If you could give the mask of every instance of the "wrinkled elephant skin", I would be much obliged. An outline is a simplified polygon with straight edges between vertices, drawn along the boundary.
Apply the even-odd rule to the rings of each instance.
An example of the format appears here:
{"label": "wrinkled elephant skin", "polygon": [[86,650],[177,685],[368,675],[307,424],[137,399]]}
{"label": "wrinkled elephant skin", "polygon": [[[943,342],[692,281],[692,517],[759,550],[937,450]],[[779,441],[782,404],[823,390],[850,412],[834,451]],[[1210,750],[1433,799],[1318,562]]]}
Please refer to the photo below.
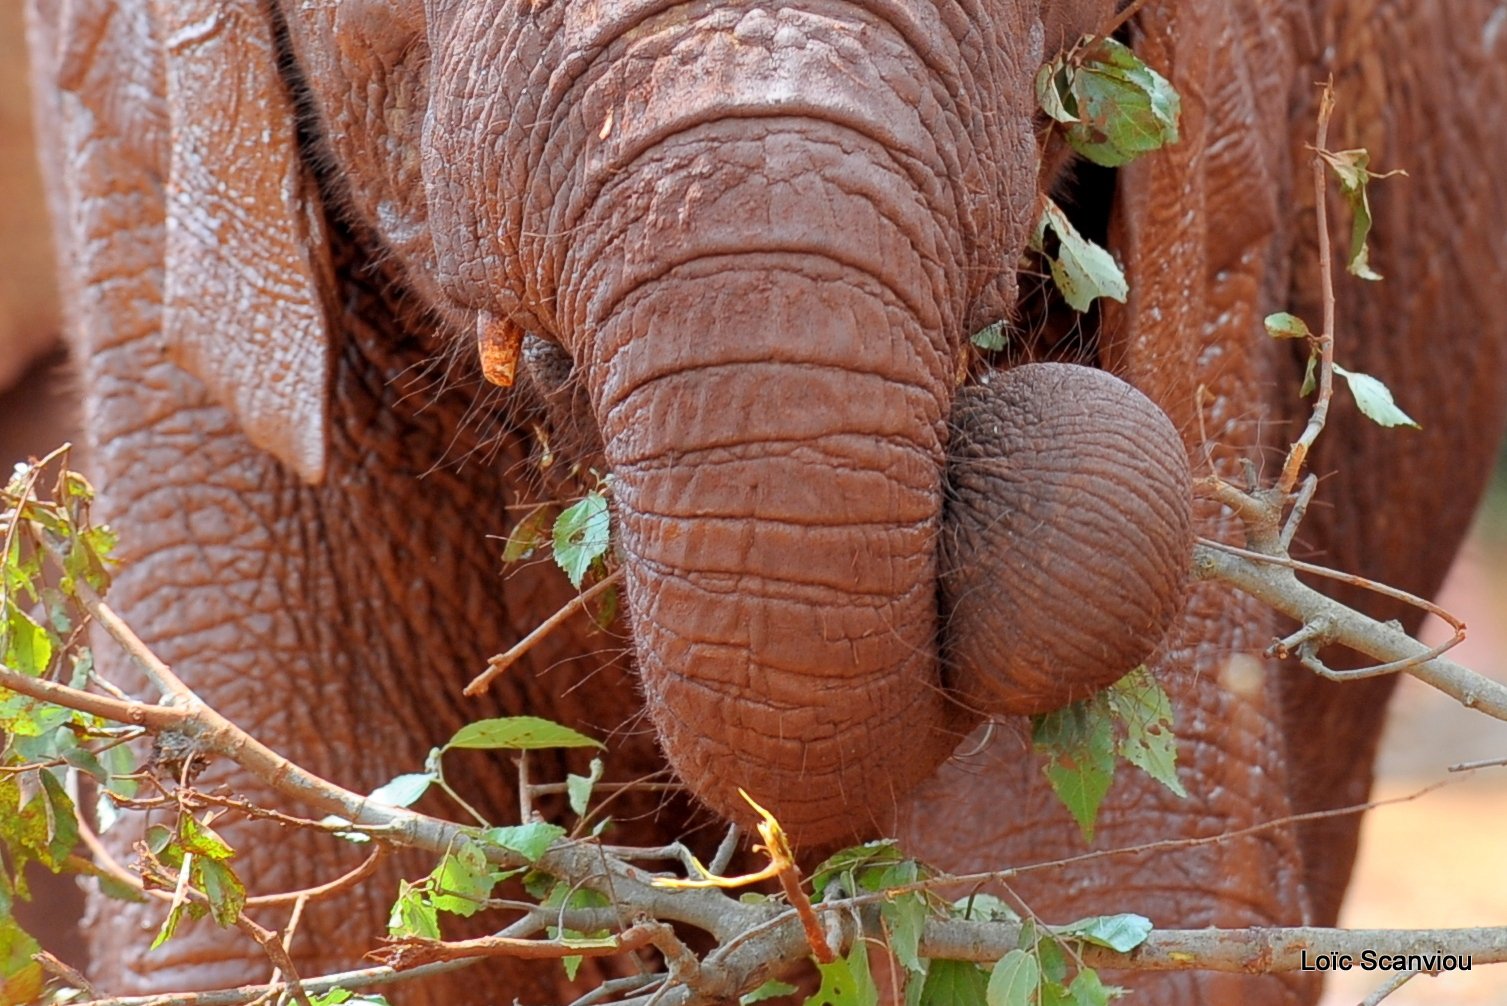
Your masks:
{"label": "wrinkled elephant skin", "polygon": [[[1436,589],[1478,494],[1503,416],[1507,321],[1487,307],[1507,268],[1507,181],[1465,166],[1507,160],[1507,140],[1482,122],[1507,99],[1507,44],[1487,0],[1376,17],[1372,0],[1239,7],[1205,0],[1146,5],[1126,36],[1183,94],[1182,143],[1111,174],[1044,155],[1033,81],[1043,60],[1114,17],[1109,1],[577,0],[499,4],[467,0],[31,0],[30,30],[102,513],[122,530],[127,562],[111,601],[200,692],[285,755],[356,789],[411,771],[462,722],[507,711],[540,714],[609,736],[615,779],[672,769],[692,798],[624,797],[620,840],[660,843],[716,816],[748,819],[739,787],[770,807],[806,849],[891,832],[946,869],[1029,864],[1082,852],[1082,839],[1044,787],[1018,715],[1091,693],[1146,657],[1173,696],[1187,800],[1124,778],[1105,803],[1097,848],[1230,830],[1363,800],[1387,685],[1326,686],[1251,660],[1280,628],[1272,615],[1222,589],[1185,582],[1192,534],[1235,539],[1233,518],[1190,500],[1189,476],[1271,462],[1303,414],[1300,355],[1263,335],[1260,318],[1282,308],[1318,317],[1305,162],[1315,79],[1334,72],[1342,103],[1334,134],[1413,178],[1373,194],[1381,285],[1341,284],[1342,363],[1386,379],[1425,430],[1382,435],[1340,402],[1313,462],[1326,485],[1300,545],[1324,560],[1426,595]],[[1332,921],[1355,849],[1353,815],[1180,850],[1030,874],[1016,891],[1049,920],[1134,908],[1166,927]],[[571,595],[545,563],[498,575],[492,546],[529,501],[575,496],[593,483],[572,464],[609,472],[626,597],[623,646],[577,623],[552,635],[478,702],[460,697],[463,682]],[[1016,274],[1045,190],[1055,192],[1123,261],[1132,293],[1060,335]],[[206,928],[143,958],[128,947],[148,914],[98,905],[91,926],[97,960],[128,990],[233,984],[256,976],[256,963]],[[383,922],[385,893],[421,860],[394,858],[372,890],[308,907],[297,952],[306,971],[350,966]],[[326,880],[347,862],[304,832],[276,837],[232,824],[258,890],[292,889]],[[1315,986],[1296,978],[1127,975],[1159,1002],[1311,1002]],[[471,802],[498,820],[518,806],[512,771],[478,757],[453,771]],[[484,388],[476,355],[522,335],[521,382],[506,393]],[[516,965],[496,972],[509,997],[559,999],[557,971]],[[492,1001],[471,977],[414,990],[409,1001]],[[968,333],[1007,317],[1019,322],[998,360],[974,352]],[[535,776],[580,766],[565,757],[534,762]]]}

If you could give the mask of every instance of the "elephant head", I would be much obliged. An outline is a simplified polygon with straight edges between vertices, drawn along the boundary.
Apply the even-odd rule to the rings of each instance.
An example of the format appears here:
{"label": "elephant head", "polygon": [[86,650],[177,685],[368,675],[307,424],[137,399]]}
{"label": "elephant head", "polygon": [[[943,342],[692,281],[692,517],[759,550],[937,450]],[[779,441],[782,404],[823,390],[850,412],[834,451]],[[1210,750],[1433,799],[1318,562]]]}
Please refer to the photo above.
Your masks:
{"label": "elephant head", "polygon": [[[525,331],[553,348],[554,384],[581,388],[613,482],[638,672],[664,753],[696,794],[722,814],[740,814],[739,787],[771,806],[800,841],[818,842],[892,823],[894,802],[944,760],[982,712],[1042,711],[1111,681],[1148,655],[1179,606],[1190,541],[1187,475],[1179,439],[1159,410],[1106,375],[1081,368],[1022,369],[1003,403],[983,384],[960,395],[969,332],[1008,313],[1044,179],[1031,82],[1047,55],[1108,19],[1109,3],[667,3],[655,0],[498,5],[457,0],[277,4],[269,21],[257,3],[158,3],[173,138],[167,257],[170,342],[260,444],[312,481],[322,477],[322,398],[330,343],[320,199],[328,200],[398,259],[411,293],[461,338]],[[953,466],[953,509],[944,508],[951,417],[962,414],[970,460]],[[317,125],[303,142],[293,127],[298,104]],[[291,55],[291,93],[276,74],[279,50]],[[1083,581],[1112,540],[1118,559]],[[1070,589],[1033,595],[1039,583],[1067,578]],[[1009,668],[991,666],[996,647],[1011,653]],[[315,143],[318,179],[302,148]]]}

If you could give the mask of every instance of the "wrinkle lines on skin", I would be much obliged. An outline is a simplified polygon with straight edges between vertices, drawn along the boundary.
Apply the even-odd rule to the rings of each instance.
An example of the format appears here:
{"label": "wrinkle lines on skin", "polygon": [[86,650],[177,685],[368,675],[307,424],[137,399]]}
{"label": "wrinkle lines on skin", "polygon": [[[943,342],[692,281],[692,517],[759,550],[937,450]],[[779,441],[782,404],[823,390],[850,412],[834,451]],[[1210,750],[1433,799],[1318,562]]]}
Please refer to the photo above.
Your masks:
{"label": "wrinkle lines on skin", "polygon": [[689,568],[683,564],[671,565],[640,556],[633,556],[634,562],[665,580],[671,580],[706,597],[708,603],[726,602],[734,598],[757,598],[773,603],[786,604],[797,610],[804,610],[807,606],[826,604],[836,607],[839,602],[846,602],[845,608],[880,612],[896,607],[918,594],[930,591],[932,584],[915,584],[900,592],[882,588],[866,592],[845,581],[817,579],[815,566],[807,570],[808,578],[804,580],[785,579],[745,572]]}
{"label": "wrinkle lines on skin", "polygon": [[[631,281],[614,287],[609,297],[593,291],[590,310],[596,318],[617,317],[633,309],[634,302],[659,283],[676,280],[693,270],[745,271],[759,274],[784,271],[806,278],[800,267],[802,260],[830,263],[840,273],[850,273],[883,292],[885,303],[905,310],[912,318],[923,319],[937,316],[939,304],[923,290],[914,289],[898,275],[878,272],[871,247],[844,254],[845,249],[828,234],[783,236],[778,239],[763,237],[757,247],[747,247],[745,235],[735,232],[657,250],[653,264],[642,261],[633,250],[616,247],[625,242],[643,240],[637,231],[643,226],[642,218],[630,218],[599,250],[604,256],[620,255],[634,271]],[[917,244],[917,235],[910,232],[915,220],[933,221],[931,208],[922,206],[919,213],[885,213],[875,191],[855,194],[873,208],[873,217],[887,237],[901,234],[908,243],[911,259],[905,262],[892,246],[885,249],[891,256],[885,264],[892,269],[899,264],[907,273],[919,267],[932,277],[945,265]]]}
{"label": "wrinkle lines on skin", "polygon": [[[628,454],[621,446],[617,469],[645,474],[676,470],[688,465],[728,466],[743,462],[781,459],[833,474],[876,475],[875,465],[854,464],[855,456],[870,461],[891,454],[897,461],[918,455],[930,461],[931,445],[907,438],[903,432],[888,430],[828,431],[814,428],[797,435],[777,434],[751,439],[745,431],[729,430],[719,436],[706,434],[706,442],[671,448],[648,444]],[[654,381],[690,376],[694,377],[724,369],[732,372],[735,368],[710,368],[696,366]],[[626,415],[636,411],[631,397],[617,407]],[[801,371],[828,369],[802,363]],[[902,485],[911,494],[920,490],[915,484]],[[898,477],[898,472],[889,470],[892,481]],[[645,385],[639,385],[634,394],[641,393]],[[848,448],[864,447],[863,452]]]}
{"label": "wrinkle lines on skin", "polygon": [[[874,14],[874,8],[886,8],[884,23],[896,30],[905,51],[918,57],[934,80],[931,91],[945,113],[952,95],[964,93],[966,81],[955,80],[947,71],[945,60],[933,50],[931,34],[910,23],[913,12],[896,5],[831,4],[811,3],[808,8],[841,10],[847,18],[833,16],[832,21],[853,23],[855,31],[867,31],[871,25],[853,15],[863,12]],[[638,23],[614,26],[603,32],[598,45],[588,54],[586,64],[577,68],[568,80],[557,80],[565,71],[556,71],[551,80],[550,93],[557,103],[542,106],[539,111],[540,120],[554,121],[569,103],[571,91],[589,88],[601,78],[590,76],[599,63],[611,68],[619,66],[627,55],[618,51],[627,44],[623,40],[629,33],[637,33],[634,44],[642,44],[654,29],[641,18]],[[710,9],[706,18],[692,22],[688,19],[672,27],[688,37],[696,37],[707,20],[738,18],[736,22],[717,30],[733,34],[748,12],[738,13],[725,7]],[[530,161],[549,162],[549,149],[537,150]],[[587,190],[582,193],[584,205],[589,205],[598,199],[598,192]],[[881,136],[874,136],[879,145],[892,149],[896,146]],[[617,162],[604,171],[605,176],[623,168],[624,163]],[[665,9],[696,6],[692,4],[673,4]],[[961,177],[960,171],[948,171],[948,177]],[[575,62],[568,58],[561,61],[563,67]],[[674,20],[660,13],[656,20]],[[629,156],[636,160],[639,154],[629,150]],[[758,10],[758,5],[749,4],[748,10]],[[651,136],[647,142],[659,142]]]}
{"label": "wrinkle lines on skin", "polygon": [[[597,186],[587,188],[564,210],[555,212],[566,217],[552,225],[549,236],[573,234],[583,228],[593,206],[609,199],[613,188],[634,177],[669,177],[685,168],[655,164],[656,159],[683,160],[702,142],[711,149],[728,141],[713,134],[726,130],[738,132],[738,122],[761,122],[771,127],[761,136],[738,135],[739,143],[765,142],[778,137],[793,137],[812,147],[833,146],[846,157],[867,157],[873,166],[893,173],[901,180],[892,190],[926,195],[932,214],[947,215],[939,199],[948,177],[919,156],[903,152],[856,124],[825,115],[819,105],[804,109],[783,107],[778,109],[736,108],[662,130],[631,158],[607,168],[593,168],[592,175],[602,177]],[[824,140],[812,137],[812,131],[829,134]],[[839,138],[859,141],[844,144]]]}

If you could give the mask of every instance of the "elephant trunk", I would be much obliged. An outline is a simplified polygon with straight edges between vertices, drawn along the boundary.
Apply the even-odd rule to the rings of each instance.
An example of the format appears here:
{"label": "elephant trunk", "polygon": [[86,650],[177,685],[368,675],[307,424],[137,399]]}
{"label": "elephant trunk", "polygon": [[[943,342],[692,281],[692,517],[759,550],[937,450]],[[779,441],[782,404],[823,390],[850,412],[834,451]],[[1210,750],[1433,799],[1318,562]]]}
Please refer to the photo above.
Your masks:
{"label": "elephant trunk", "polygon": [[[1042,58],[1040,34],[981,19],[977,8],[877,0],[858,3],[672,5],[626,0],[615,5],[549,4],[505,39],[464,11],[430,25],[431,38],[487,38],[483,47],[436,46],[449,60],[426,129],[426,182],[438,260],[448,295],[560,342],[581,375],[613,474],[629,605],[648,709],[675,771],[715,811],[749,820],[739,787],[776,813],[797,841],[810,845],[891,826],[894,803],[939,764],[976,716],[945,697],[939,666],[938,558],[948,423],[968,324],[1014,301],[1013,273],[1033,220],[1038,175],[1030,81]],[[479,132],[473,81],[487,74],[480,53],[506,53]]]}
{"label": "elephant trunk", "polygon": [[[722,179],[659,168],[656,205],[624,227],[619,247],[676,247],[675,260],[663,274],[627,276],[605,296],[611,307],[580,352],[614,482],[638,661],[649,711],[669,760],[694,792],[721,814],[748,819],[738,788],[772,809],[797,840],[811,844],[889,826],[894,801],[933,770],[958,742],[937,669],[936,549],[950,371],[936,265],[919,251],[942,244],[930,209],[914,201],[898,215],[878,209],[897,185],[891,171],[798,123],[773,124],[762,138],[719,136],[716,127],[678,138],[658,155],[684,169],[715,145]],[[695,216],[695,228],[680,230],[679,214]]]}

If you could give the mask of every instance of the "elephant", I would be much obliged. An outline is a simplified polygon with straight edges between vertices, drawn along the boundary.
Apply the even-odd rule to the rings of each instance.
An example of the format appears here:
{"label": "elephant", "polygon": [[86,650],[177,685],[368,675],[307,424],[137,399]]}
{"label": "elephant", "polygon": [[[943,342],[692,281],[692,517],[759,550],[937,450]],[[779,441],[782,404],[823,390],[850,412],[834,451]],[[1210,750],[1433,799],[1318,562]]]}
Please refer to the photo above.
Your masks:
{"label": "elephant", "polygon": [[[1239,540],[1235,516],[1186,494],[1189,476],[1270,469],[1305,420],[1302,353],[1261,331],[1268,312],[1321,316],[1308,161],[1320,77],[1333,74],[1339,105],[1332,146],[1366,146],[1376,164],[1410,171],[1371,194],[1378,285],[1339,279],[1340,362],[1386,380],[1423,430],[1378,431],[1340,398],[1311,461],[1323,490],[1295,545],[1299,554],[1428,596],[1437,588],[1480,494],[1507,404],[1507,322],[1491,300],[1507,279],[1507,141],[1491,119],[1507,98],[1507,33],[1495,0],[1149,3],[1119,34],[1182,95],[1181,141],[1117,170],[1093,166],[1048,145],[1032,82],[1043,61],[1114,20],[1111,0],[716,0],[313,0],[29,0],[38,117],[62,237],[63,287],[101,516],[120,529],[124,562],[109,600],[197,691],[284,755],[355,790],[385,783],[470,719],[526,710],[608,738],[615,778],[673,771],[686,795],[623,797],[619,841],[708,843],[719,819],[746,819],[744,787],[809,851],[883,832],[946,871],[1051,863],[1085,849],[1032,759],[1024,712],[1090,692],[1144,656],[1173,697],[1184,800],[1143,779],[1121,778],[1101,809],[1095,849],[1240,831],[1226,841],[1104,857],[1024,874],[1012,892],[1048,921],[1133,909],[1168,927],[1332,924],[1356,853],[1357,816],[1288,818],[1364,802],[1390,681],[1332,684],[1259,656],[1282,623],[1253,600],[1185,575],[1190,536]],[[990,518],[1030,504],[1004,499],[955,452],[1008,463],[1022,441],[1078,474],[1166,472],[1171,496],[1114,495],[1119,528],[1165,559],[1143,578],[1165,583],[1141,626],[1069,675],[1029,654],[1084,626],[1085,586],[1012,596],[1011,562],[1032,570],[1071,546],[1073,523],[1044,517],[1017,558],[989,534]],[[549,636],[479,700],[460,695],[466,679],[574,593],[542,563],[499,574],[494,547],[527,503],[578,496],[608,471],[626,599],[615,639],[579,619]],[[261,974],[254,958],[204,925],[143,956],[132,944],[159,921],[145,910],[95,903],[86,922],[97,967],[124,991],[230,985]],[[1078,395],[968,391],[1072,364],[1060,388],[1131,386],[1153,406],[1143,463],[1033,440],[1003,425]],[[1130,294],[1069,324],[1021,266],[1043,192],[1051,194],[1124,265]],[[293,952],[305,974],[349,966],[380,929],[397,877],[424,864],[394,856],[359,892],[308,905]],[[322,837],[233,822],[242,872],[260,892],[317,885],[352,863]],[[1117,977],[1158,1003],[1314,1001],[1313,977],[1190,974]],[[402,1002],[551,1001],[564,994],[556,968],[518,964],[407,988]],[[517,806],[514,772],[480,757],[449,771],[468,801],[499,821]],[[969,334],[1006,319],[1013,337],[1002,353],[973,353]],[[1344,588],[1341,599],[1416,628],[1418,614]],[[1041,627],[1023,639],[1007,620],[1043,604]],[[218,765],[206,777],[258,798],[259,788]],[[999,648],[1024,655],[1018,673],[990,662]]]}

